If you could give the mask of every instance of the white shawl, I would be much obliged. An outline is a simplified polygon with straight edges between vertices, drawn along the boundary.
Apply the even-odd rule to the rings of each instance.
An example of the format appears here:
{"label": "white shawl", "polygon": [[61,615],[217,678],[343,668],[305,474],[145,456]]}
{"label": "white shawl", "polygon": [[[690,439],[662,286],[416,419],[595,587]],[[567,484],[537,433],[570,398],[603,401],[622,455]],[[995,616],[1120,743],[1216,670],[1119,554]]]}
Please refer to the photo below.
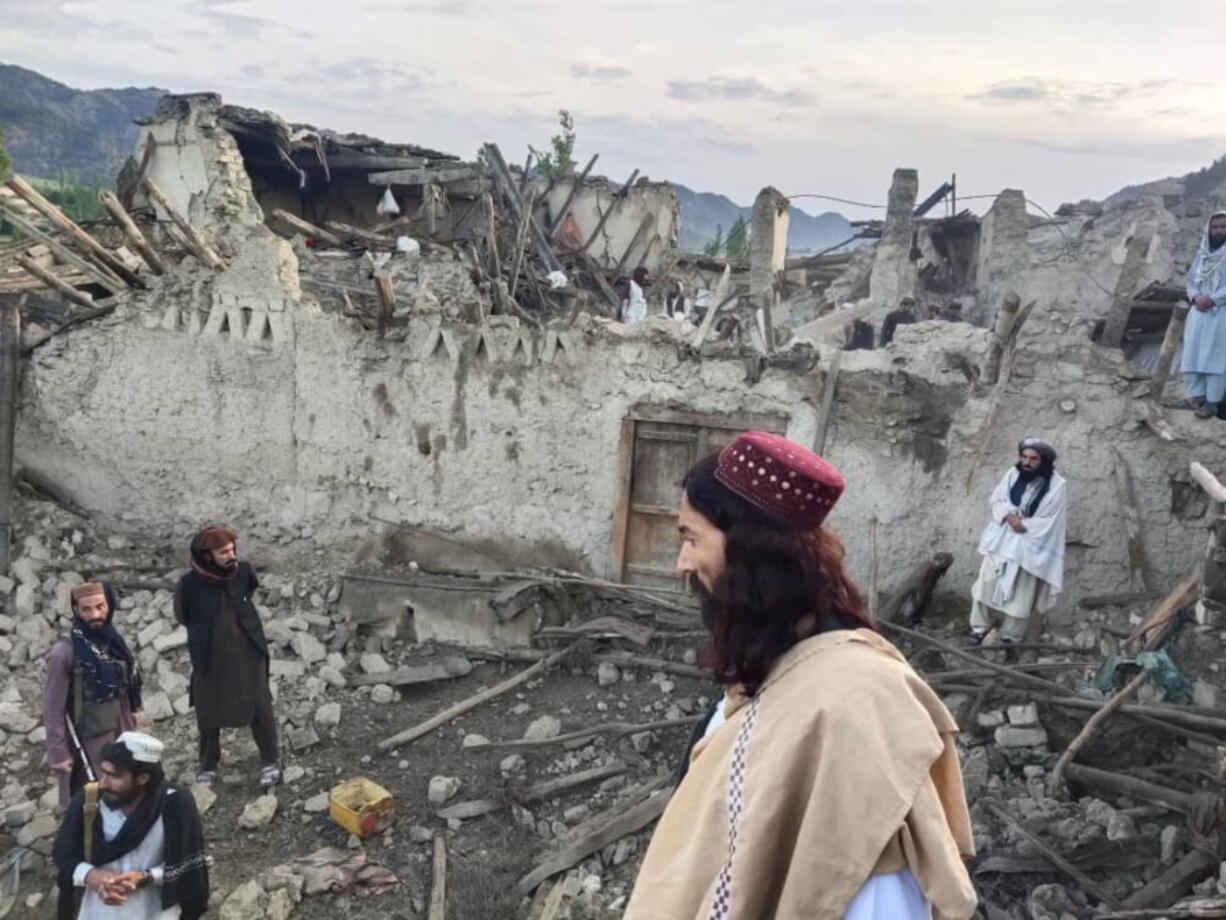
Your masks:
{"label": "white shawl", "polygon": [[[1006,604],[1012,597],[1018,573],[1026,570],[1044,583],[1037,604],[1039,610],[1051,609],[1062,589],[1066,533],[1067,491],[1065,478],[1053,471],[1050,488],[1032,517],[1023,518],[1026,533],[1017,533],[1003,521],[1010,514],[1019,513],[1019,509],[1011,500],[1010,491],[1019,474],[1017,468],[1011,468],[996,486],[990,501],[992,519],[983,532],[978,549],[981,554],[990,558],[999,572],[992,598],[985,599],[990,605]],[[1022,508],[1027,507],[1041,484],[1041,479],[1028,484],[1021,503]]]}

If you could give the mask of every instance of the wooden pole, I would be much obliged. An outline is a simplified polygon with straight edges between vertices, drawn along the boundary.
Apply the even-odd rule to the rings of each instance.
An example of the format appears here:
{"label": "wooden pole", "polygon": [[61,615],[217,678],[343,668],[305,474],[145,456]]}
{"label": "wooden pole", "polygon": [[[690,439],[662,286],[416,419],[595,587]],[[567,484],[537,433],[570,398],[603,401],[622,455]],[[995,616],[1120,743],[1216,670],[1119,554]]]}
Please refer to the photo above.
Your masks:
{"label": "wooden pole", "polygon": [[1116,482],[1117,496],[1125,527],[1130,569],[1130,587],[1136,588],[1135,582],[1138,577],[1145,591],[1152,590],[1142,536],[1141,520],[1131,479],[1123,456],[1116,446],[1112,446],[1114,478]]}
{"label": "wooden pole", "polygon": [[446,888],[447,862],[446,839],[445,835],[441,833],[436,833],[433,839],[433,857],[431,895],[428,913],[428,920],[446,920]]}
{"label": "wooden pole", "polygon": [[552,237],[558,231],[583,183],[598,159],[600,154],[594,154],[579,175],[574,178],[567,196],[549,228],[549,236]]}
{"label": "wooden pole", "polygon": [[312,237],[323,241],[332,245],[340,247],[344,245],[344,241],[339,236],[282,209],[274,209],[271,213],[272,217],[284,224],[294,231],[306,237]]}
{"label": "wooden pole", "polygon": [[14,296],[0,298],[0,572],[9,573],[13,514],[13,461],[17,407],[20,334],[20,311],[18,299]]}
{"label": "wooden pole", "polygon": [[139,228],[114,194],[107,190],[100,190],[99,201],[117,222],[125,236],[151,270],[158,275],[165,275],[166,267],[160,257],[148,242]]}
{"label": "wooden pole", "polygon": [[998,310],[995,320],[988,358],[984,368],[983,379],[986,384],[995,385],[998,380],[1006,343],[1014,325],[1021,303],[1019,295],[1011,290],[1005,297]]}
{"label": "wooden pole", "polygon": [[1170,320],[1167,327],[1155,369],[1149,385],[1149,399],[1156,403],[1160,401],[1171,371],[1171,367],[1175,353],[1182,341],[1184,329],[1190,306],[1187,302],[1181,300],[1173,306]]}
{"label": "wooden pole", "polygon": [[78,255],[54,237],[45,233],[10,206],[6,206],[0,203],[0,215],[27,237],[48,247],[59,261],[86,274],[111,293],[118,293],[129,288],[124,282],[107,269],[85,259]]}
{"label": "wooden pole", "polygon": [[1061,755],[1055,766],[1051,775],[1051,786],[1054,790],[1059,786],[1066,768],[1076,754],[1093,736],[1104,722],[1128,700],[1136,694],[1149,677],[1149,672],[1144,669],[1119,691],[1100,709],[1094,713]]}
{"label": "wooden pole", "polygon": [[817,425],[817,430],[814,443],[814,452],[820,455],[825,452],[829,426],[832,418],[834,396],[842,358],[843,350],[837,349],[823,380],[821,398],[821,405]]}
{"label": "wooden pole", "polygon": [[141,279],[116,256],[85,231],[23,179],[19,176],[13,174],[7,182],[8,187],[25,200],[48,220],[65,231],[82,249],[92,260],[111,272],[128,285],[135,286],[142,286]]}
{"label": "wooden pole", "polygon": [[582,643],[575,642],[543,659],[525,670],[503,682],[461,701],[422,723],[378,742],[377,746],[380,751],[386,751],[403,744],[413,741],[470,710],[515,688],[562,660]]}
{"label": "wooden pole", "polygon": [[628,194],[639,174],[639,170],[635,169],[626,183],[613,197],[608,206],[598,221],[597,225],[580,251],[586,253],[601,233],[607,222]]}
{"label": "wooden pole", "polygon": [[870,621],[875,623],[878,605],[878,576],[879,566],[878,543],[878,529],[879,521],[874,514],[869,520],[870,538],[870,561],[868,611]]}
{"label": "wooden pole", "polygon": [[[510,207],[513,217],[518,220],[526,207],[499,147],[492,142],[483,147],[493,168],[493,177],[503,197]],[[529,228],[532,234],[539,259],[548,271],[562,271],[562,266],[553,250],[550,240],[534,214],[528,212]]]}
{"label": "wooden pole", "polygon": [[171,219],[188,243],[190,250],[208,266],[217,269],[225,268],[225,262],[217,252],[200,236],[192,225],[173,207],[165,194],[151,177],[146,176],[143,182],[143,187],[146,192],[162,209]]}
{"label": "wooden pole", "polygon": [[91,309],[96,306],[94,300],[87,294],[78,290],[41,266],[27,255],[21,255],[18,261],[26,271],[59,293],[72,302]]}
{"label": "wooden pole", "polygon": [[1192,461],[1190,465],[1190,473],[1193,479],[1202,487],[1212,500],[1218,503],[1226,503],[1226,487],[1208,469],[1198,462]]}

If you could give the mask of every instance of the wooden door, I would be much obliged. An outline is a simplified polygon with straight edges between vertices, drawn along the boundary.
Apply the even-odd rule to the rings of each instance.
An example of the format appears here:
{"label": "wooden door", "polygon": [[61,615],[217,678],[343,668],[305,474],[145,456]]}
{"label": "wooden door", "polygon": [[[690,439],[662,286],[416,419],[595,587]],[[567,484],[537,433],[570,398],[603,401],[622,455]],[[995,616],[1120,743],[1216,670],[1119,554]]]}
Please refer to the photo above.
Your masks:
{"label": "wooden door", "polygon": [[626,583],[657,587],[677,587],[675,564],[679,543],[676,512],[682,493],[682,482],[687,471],[698,459],[727,445],[742,431],[756,429],[784,433],[787,420],[780,416],[728,416],[702,415],[650,408],[638,408],[623,422],[620,449],[618,491],[613,534],[613,576]]}

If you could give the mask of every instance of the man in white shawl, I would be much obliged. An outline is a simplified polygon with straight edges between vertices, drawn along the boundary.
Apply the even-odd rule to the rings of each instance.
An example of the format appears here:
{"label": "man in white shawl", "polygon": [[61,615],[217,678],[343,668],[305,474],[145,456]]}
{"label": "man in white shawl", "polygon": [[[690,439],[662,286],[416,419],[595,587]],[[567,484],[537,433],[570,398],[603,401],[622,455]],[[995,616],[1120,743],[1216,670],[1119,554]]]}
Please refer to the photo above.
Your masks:
{"label": "man in white shawl", "polygon": [[1066,528],[1067,492],[1065,479],[1055,471],[1056,452],[1051,445],[1039,438],[1026,438],[1019,443],[1019,460],[998,483],[990,498],[991,520],[982,534],[978,549],[983,558],[979,575],[972,588],[971,633],[980,642],[993,627],[993,618],[1001,618],[1000,637],[1004,644],[1016,644],[1023,639],[1031,614],[1051,609],[1062,589]]}
{"label": "man in white shawl", "polygon": [[1209,219],[1199,248],[1191,264],[1187,278],[1187,295],[1190,308],[1184,331],[1181,366],[1185,381],[1186,407],[1195,410],[1197,417],[1207,419],[1217,415],[1219,404],[1226,395],[1226,211],[1216,211]]}

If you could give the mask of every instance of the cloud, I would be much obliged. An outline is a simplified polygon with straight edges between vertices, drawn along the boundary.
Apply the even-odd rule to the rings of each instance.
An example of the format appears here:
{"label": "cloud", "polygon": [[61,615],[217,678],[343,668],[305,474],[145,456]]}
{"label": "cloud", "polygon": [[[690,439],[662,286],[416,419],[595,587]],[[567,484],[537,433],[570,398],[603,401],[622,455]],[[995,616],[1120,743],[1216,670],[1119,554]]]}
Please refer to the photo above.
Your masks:
{"label": "cloud", "polygon": [[666,82],[666,94],[672,98],[698,102],[716,100],[742,101],[747,100],[769,102],[791,107],[810,107],[817,104],[817,97],[808,91],[797,89],[779,90],[771,88],[754,76],[734,78],[715,76],[699,81],[679,79]]}
{"label": "cloud", "polygon": [[571,65],[570,74],[572,78],[604,82],[620,80],[632,76],[632,71],[624,67],[613,65],[593,65],[576,63]]}
{"label": "cloud", "polygon": [[1066,114],[1104,108],[1132,100],[1150,97],[1179,83],[1171,79],[1152,79],[1130,82],[1097,82],[1062,80],[1033,76],[1027,76],[995,83],[968,97],[973,100],[997,104],[1041,103],[1052,110]]}
{"label": "cloud", "polygon": [[413,2],[403,2],[397,0],[393,2],[379,2],[368,4],[366,10],[373,13],[402,13],[451,17],[467,16],[476,12],[477,8],[473,0],[413,0]]}
{"label": "cloud", "polygon": [[312,34],[286,22],[233,11],[232,7],[239,4],[242,0],[192,0],[192,2],[180,5],[180,10],[205,20],[220,28],[230,36],[239,37],[260,38],[271,32],[283,32],[298,38],[313,38]]}
{"label": "cloud", "polygon": [[1125,139],[1064,142],[1033,138],[990,138],[994,142],[1019,145],[1049,152],[1069,155],[1120,158],[1146,158],[1155,159],[1182,156],[1203,150],[1207,153],[1220,149],[1224,138],[1207,136],[1195,136],[1152,141]]}
{"label": "cloud", "polygon": [[421,77],[398,65],[387,64],[369,57],[362,56],[346,60],[336,61],[319,69],[319,75],[329,81],[380,85],[392,81],[417,85],[421,84]]}
{"label": "cloud", "polygon": [[717,151],[738,156],[745,156],[757,153],[758,149],[738,135],[734,135],[704,118],[665,119],[636,117],[620,115],[601,115],[581,118],[578,128],[582,142],[592,142],[597,149],[616,148],[625,150],[650,149],[656,153],[680,156],[691,155],[694,150]]}

